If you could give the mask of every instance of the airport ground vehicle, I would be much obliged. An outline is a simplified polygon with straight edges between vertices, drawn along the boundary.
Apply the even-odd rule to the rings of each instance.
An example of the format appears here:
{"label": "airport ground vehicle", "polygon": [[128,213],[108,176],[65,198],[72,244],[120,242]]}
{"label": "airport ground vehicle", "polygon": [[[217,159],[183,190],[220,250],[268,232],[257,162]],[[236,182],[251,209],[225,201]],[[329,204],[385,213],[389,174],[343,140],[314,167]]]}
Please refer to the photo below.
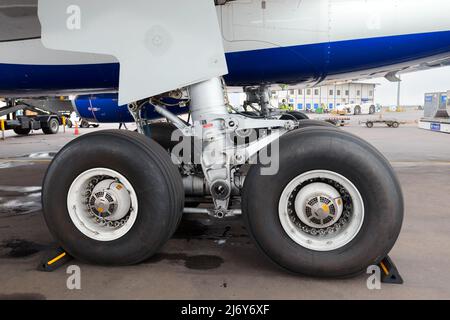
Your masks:
{"label": "airport ground vehicle", "polygon": [[337,112],[340,113],[357,115],[364,114],[374,114],[376,111],[376,105],[372,103],[364,103],[360,104],[349,104],[338,106],[337,107]]}
{"label": "airport ground vehicle", "polygon": [[[62,123],[62,118],[58,115],[49,113],[29,105],[8,105],[3,108],[0,108],[0,116],[7,116],[6,120],[4,120],[4,130],[12,130],[19,135],[27,135],[34,130],[42,130],[44,134],[55,134],[59,132],[59,128]],[[35,115],[23,115],[24,110],[32,111]],[[19,113],[22,115],[17,115]]]}
{"label": "airport ground vehicle", "polygon": [[[89,122],[85,120],[81,120],[80,125],[81,128],[90,128],[88,127],[98,128],[100,125],[96,123],[89,123]],[[71,120],[69,119],[67,124],[69,128],[72,128],[74,126]]]}
{"label": "airport ground vehicle", "polygon": [[401,124],[398,120],[392,119],[371,119],[364,122],[360,122],[364,124],[369,128],[373,128],[375,124],[384,124],[392,128],[399,128],[400,124]]}
{"label": "airport ground vehicle", "polygon": [[66,124],[68,128],[70,128],[74,127],[74,121],[78,123],[81,128],[88,128],[90,127],[97,128],[101,125],[97,123],[93,123],[81,118],[77,115],[75,117],[70,114],[67,113],[63,115],[66,117]]}
{"label": "airport ground vehicle", "polygon": [[[95,16],[96,25],[106,26],[107,37],[86,41],[98,31],[85,28],[67,31],[66,16],[69,3],[64,0],[54,1],[40,0],[49,10],[41,9],[41,23],[44,27],[44,39],[21,40],[24,36],[0,45],[0,70],[9,70],[10,82],[0,84],[0,92],[18,96],[22,95],[64,92],[93,95],[106,92],[119,92],[119,105],[125,105],[137,124],[139,132],[101,131],[82,136],[63,148],[49,168],[43,185],[43,210],[50,231],[69,253],[84,261],[110,265],[123,265],[137,263],[156,253],[173,233],[184,213],[199,212],[219,218],[242,214],[248,231],[265,254],[278,265],[293,272],[326,277],[352,275],[379,261],[390,251],[400,232],[403,216],[403,197],[397,177],[387,160],[373,147],[359,138],[324,123],[306,119],[282,119],[267,112],[271,84],[303,84],[332,83],[358,78],[383,76],[449,64],[450,60],[450,23],[444,9],[449,7],[448,1],[419,2],[414,6],[407,0],[387,1],[346,0],[262,1],[216,1],[216,8],[208,0],[156,2],[169,7],[162,13],[153,1],[141,1],[138,7],[116,1],[102,3],[107,10]],[[257,117],[229,112],[225,85],[243,87],[248,103],[259,105],[262,112]],[[182,97],[184,92],[188,95],[190,122],[180,118],[162,98]],[[169,26],[183,26],[183,36],[177,37],[177,29],[168,37],[165,31],[155,27],[153,19]],[[365,13],[372,12],[375,5],[384,23],[368,24]],[[126,12],[128,23],[118,24],[116,19],[100,20],[108,16],[109,9],[116,15]],[[159,129],[151,125],[155,115],[168,120],[171,124]],[[119,59],[111,58],[117,44],[124,62],[120,66],[121,84],[119,89]],[[161,82],[174,80],[179,85],[155,92]],[[171,137],[186,141],[182,150],[173,145]],[[147,117],[143,111],[144,103],[152,106],[153,115]],[[188,29],[208,22],[212,24],[195,30],[187,38]],[[192,199],[203,201],[208,207],[194,207]],[[349,19],[349,8],[361,13]],[[82,10],[96,10],[85,1]],[[81,149],[84,156],[73,162]],[[18,47],[25,54],[17,56]],[[192,77],[184,78],[186,69]],[[53,36],[64,35],[64,41]],[[206,69],[207,74],[196,75]],[[406,9],[409,15],[400,15]]]}
{"label": "airport ground vehicle", "polygon": [[423,129],[437,132],[450,133],[450,90],[447,92],[433,93],[429,93],[425,94],[424,117],[419,122],[419,127]]}

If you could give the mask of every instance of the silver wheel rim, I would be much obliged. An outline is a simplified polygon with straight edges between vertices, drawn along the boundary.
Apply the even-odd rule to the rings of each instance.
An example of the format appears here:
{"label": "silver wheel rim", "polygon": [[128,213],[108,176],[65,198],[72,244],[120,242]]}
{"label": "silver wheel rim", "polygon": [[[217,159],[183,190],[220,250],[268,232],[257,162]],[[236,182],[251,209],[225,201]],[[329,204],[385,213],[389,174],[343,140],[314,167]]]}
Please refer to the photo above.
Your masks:
{"label": "silver wheel rim", "polygon": [[77,229],[89,238],[100,241],[113,241],[122,237],[130,231],[136,220],[138,212],[138,202],[136,193],[130,182],[121,174],[113,170],[104,168],[94,168],[86,171],[80,174],[73,182],[69,190],[67,197],[67,207],[71,219]]}
{"label": "silver wheel rim", "polygon": [[323,170],[317,170],[304,173],[293,179],[283,190],[279,203],[279,219],[284,230],[289,237],[300,246],[315,251],[332,251],[343,247],[355,238],[359,232],[364,221],[364,204],[360,193],[353,183],[343,176],[335,172]]}

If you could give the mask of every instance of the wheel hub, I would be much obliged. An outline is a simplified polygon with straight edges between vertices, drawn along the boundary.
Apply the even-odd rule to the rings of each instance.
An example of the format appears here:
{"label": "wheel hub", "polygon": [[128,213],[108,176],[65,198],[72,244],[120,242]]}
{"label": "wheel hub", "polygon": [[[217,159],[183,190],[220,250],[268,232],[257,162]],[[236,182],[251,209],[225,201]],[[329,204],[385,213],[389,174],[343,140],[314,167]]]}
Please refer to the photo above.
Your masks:
{"label": "wheel hub", "polygon": [[112,179],[108,179],[100,182],[95,186],[88,201],[89,205],[89,209],[95,217],[112,221],[120,220],[126,216],[129,212],[131,204],[131,200],[129,194],[122,184]]}
{"label": "wheel hub", "polygon": [[117,206],[117,202],[112,194],[106,191],[96,192],[90,199],[91,209],[94,215],[102,218],[106,218],[112,216]]}
{"label": "wheel hub", "polygon": [[74,180],[68,191],[67,198],[67,207],[71,219],[77,229],[85,235],[92,239],[100,241],[112,241],[120,238],[129,232],[136,221],[139,208],[137,196],[133,186],[127,178],[118,172],[111,169],[103,168],[92,168],[82,173],[77,177]]}
{"label": "wheel hub", "polygon": [[298,217],[303,223],[310,227],[319,229],[331,226],[339,220],[343,211],[343,202],[341,196],[338,191],[331,186],[324,183],[312,183],[302,188],[295,198],[295,210]]}
{"label": "wheel hub", "polygon": [[279,216],[281,224],[287,235],[298,244],[306,248],[317,251],[330,251],[342,247],[353,239],[359,231],[362,225],[364,217],[364,206],[362,198],[358,190],[348,179],[338,173],[325,170],[315,170],[301,174],[290,181],[281,194],[279,205]]}

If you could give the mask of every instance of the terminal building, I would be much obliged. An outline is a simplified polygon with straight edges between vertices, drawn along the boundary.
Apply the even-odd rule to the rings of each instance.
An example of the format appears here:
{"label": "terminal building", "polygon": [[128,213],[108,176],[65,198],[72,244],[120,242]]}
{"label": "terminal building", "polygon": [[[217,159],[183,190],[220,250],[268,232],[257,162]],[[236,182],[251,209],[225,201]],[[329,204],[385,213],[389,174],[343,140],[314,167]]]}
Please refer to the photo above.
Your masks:
{"label": "terminal building", "polygon": [[320,107],[332,111],[338,106],[348,104],[352,104],[375,103],[375,92],[376,84],[368,83],[349,83],[345,84],[318,86],[320,87],[304,88],[291,86],[286,90],[272,90],[272,105],[276,106],[282,104],[283,100],[298,110],[309,111],[313,112]]}

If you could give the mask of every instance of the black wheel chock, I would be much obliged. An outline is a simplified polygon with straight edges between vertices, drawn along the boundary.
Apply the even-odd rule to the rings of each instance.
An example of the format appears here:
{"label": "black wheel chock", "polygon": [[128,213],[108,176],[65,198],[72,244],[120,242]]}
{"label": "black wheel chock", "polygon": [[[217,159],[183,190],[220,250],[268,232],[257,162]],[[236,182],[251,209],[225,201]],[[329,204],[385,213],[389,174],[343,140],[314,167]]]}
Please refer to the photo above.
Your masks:
{"label": "black wheel chock", "polygon": [[68,262],[73,259],[67,252],[65,252],[62,248],[58,247],[59,248],[49,250],[44,253],[44,255],[43,259],[39,265],[37,269],[40,271],[47,272],[52,272],[56,270],[61,267]]}
{"label": "black wheel chock", "polygon": [[380,267],[381,271],[381,281],[382,283],[395,284],[403,284],[404,282],[397,268],[389,256],[388,256],[382,260],[378,265]]}

